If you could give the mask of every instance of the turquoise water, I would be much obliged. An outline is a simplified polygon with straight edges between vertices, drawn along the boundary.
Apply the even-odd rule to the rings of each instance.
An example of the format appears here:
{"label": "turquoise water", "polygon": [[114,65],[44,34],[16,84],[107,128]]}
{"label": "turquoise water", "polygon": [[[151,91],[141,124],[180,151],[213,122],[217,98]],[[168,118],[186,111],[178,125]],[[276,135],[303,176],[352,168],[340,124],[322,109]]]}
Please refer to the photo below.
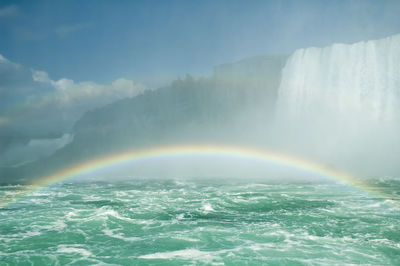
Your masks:
{"label": "turquoise water", "polygon": [[[243,265],[336,265],[351,264],[400,265],[400,211],[392,205],[400,196],[400,181],[393,179],[375,181],[377,187],[389,195],[386,199],[374,199],[355,189],[332,183],[305,182],[283,183],[238,182],[230,180],[211,181],[179,180],[136,180],[116,183],[98,182],[62,183],[36,192],[0,210],[0,265],[88,265],[93,264],[126,265],[209,265]],[[0,199],[16,197],[23,186],[2,186],[0,190]]]}

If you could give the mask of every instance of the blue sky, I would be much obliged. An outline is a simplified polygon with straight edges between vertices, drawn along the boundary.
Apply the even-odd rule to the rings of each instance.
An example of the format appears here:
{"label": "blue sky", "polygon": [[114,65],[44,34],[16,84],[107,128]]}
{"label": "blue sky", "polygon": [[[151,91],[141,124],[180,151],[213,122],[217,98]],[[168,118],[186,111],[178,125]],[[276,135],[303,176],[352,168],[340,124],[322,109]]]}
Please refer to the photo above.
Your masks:
{"label": "blue sky", "polygon": [[53,80],[67,78],[77,81],[110,82],[118,78],[125,78],[151,86],[158,86],[187,73],[197,76],[210,74],[213,66],[256,55],[289,53],[298,48],[310,46],[321,46],[336,42],[352,42],[383,37],[400,32],[400,1],[369,0],[349,1],[330,1],[326,0],[312,1],[236,1],[232,0],[198,1],[149,0],[145,1],[27,1],[4,1],[0,1],[0,54],[11,61],[33,69],[46,71]]}

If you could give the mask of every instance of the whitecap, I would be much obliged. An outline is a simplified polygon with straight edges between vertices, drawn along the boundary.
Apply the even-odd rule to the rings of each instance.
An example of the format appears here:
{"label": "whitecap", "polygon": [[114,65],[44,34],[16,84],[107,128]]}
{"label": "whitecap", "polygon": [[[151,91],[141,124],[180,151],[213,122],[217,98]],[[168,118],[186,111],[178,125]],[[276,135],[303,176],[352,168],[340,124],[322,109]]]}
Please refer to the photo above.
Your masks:
{"label": "whitecap", "polygon": [[105,229],[101,231],[106,235],[113,238],[119,239],[130,242],[142,240],[142,238],[138,237],[127,237],[122,233],[114,233],[114,230],[106,229]]}
{"label": "whitecap", "polygon": [[178,220],[182,220],[184,218],[185,214],[183,213],[179,214],[176,216],[177,221]]}
{"label": "whitecap", "polygon": [[35,225],[31,226],[33,227],[40,230],[51,230],[60,231],[66,227],[68,227],[67,226],[64,221],[60,220],[58,220],[56,221],[46,225]]}
{"label": "whitecap", "polygon": [[4,235],[1,237],[0,238],[1,241],[8,242],[16,240],[21,240],[32,237],[37,236],[42,234],[43,233],[37,230],[33,230],[33,231],[24,232],[13,234],[8,235]]}
{"label": "whitecap", "polygon": [[128,195],[127,192],[123,191],[117,191],[113,193],[118,197],[124,197]]}
{"label": "whitecap", "polygon": [[210,260],[218,258],[216,257],[212,254],[213,253],[201,251],[196,249],[183,249],[185,250],[180,250],[168,252],[161,252],[150,254],[140,256],[139,258],[146,259],[171,259],[175,258],[188,259],[195,259]]}
{"label": "whitecap", "polygon": [[173,237],[174,239],[185,240],[183,241],[194,242],[198,242],[202,240],[198,239],[197,239],[186,236],[190,234],[190,231],[185,231],[180,233],[182,233],[182,235],[178,235]]}
{"label": "whitecap", "polygon": [[206,212],[215,211],[210,203],[206,203],[202,205],[203,210]]}
{"label": "whitecap", "polygon": [[135,220],[130,218],[121,216],[118,212],[112,209],[110,209],[106,207],[103,207],[99,209],[96,214],[98,215],[96,216],[107,216],[105,217],[111,216],[120,220],[131,222],[135,222]]}
{"label": "whitecap", "polygon": [[74,245],[70,246],[66,245],[59,245],[57,251],[59,253],[76,253],[81,255],[85,257],[93,256],[91,255],[93,254],[89,251],[83,248],[79,245]]}

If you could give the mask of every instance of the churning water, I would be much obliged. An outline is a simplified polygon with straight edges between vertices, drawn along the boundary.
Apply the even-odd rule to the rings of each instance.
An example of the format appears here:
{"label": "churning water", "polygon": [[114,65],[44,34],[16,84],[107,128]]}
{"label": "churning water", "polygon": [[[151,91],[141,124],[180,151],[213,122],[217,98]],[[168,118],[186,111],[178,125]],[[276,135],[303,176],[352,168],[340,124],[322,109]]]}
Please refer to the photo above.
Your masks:
{"label": "churning water", "polygon": [[[331,265],[356,264],[387,265],[400,264],[400,211],[392,203],[399,200],[400,181],[395,179],[374,180],[375,187],[389,196],[384,199],[376,199],[356,189],[329,182],[256,183],[227,180],[212,181],[208,180],[136,180],[118,183],[94,182],[62,183],[45,188],[4,207],[0,212],[0,265],[38,265],[53,264],[86,265],[90,264],[131,265],[233,264],[304,265]],[[16,197],[24,186],[3,186],[0,191],[0,200]]]}

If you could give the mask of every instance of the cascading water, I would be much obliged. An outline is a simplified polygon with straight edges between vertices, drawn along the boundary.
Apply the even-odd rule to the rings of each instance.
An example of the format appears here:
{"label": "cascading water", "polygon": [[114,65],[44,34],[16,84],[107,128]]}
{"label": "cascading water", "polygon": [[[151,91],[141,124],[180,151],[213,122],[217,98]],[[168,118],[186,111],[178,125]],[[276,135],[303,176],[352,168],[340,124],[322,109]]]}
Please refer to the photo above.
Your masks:
{"label": "cascading water", "polygon": [[288,60],[283,70],[279,93],[278,104],[279,112],[285,112],[288,116],[308,115],[316,112],[333,113],[337,115],[355,113],[378,120],[393,120],[399,114],[400,106],[400,34],[383,39],[357,43],[349,45],[343,44],[336,44],[323,48],[310,48],[297,50]]}
{"label": "cascading water", "polygon": [[287,132],[283,139],[297,151],[312,153],[320,158],[329,157],[330,163],[333,159],[345,161],[345,165],[354,165],[362,161],[362,165],[374,162],[374,169],[378,169],[377,165],[385,165],[384,170],[397,168],[396,162],[400,152],[399,126],[400,118],[400,34],[385,38],[352,44],[336,44],[322,48],[315,48],[299,49],[291,55],[282,71],[282,78],[278,94],[276,116],[278,123],[278,130]]}

